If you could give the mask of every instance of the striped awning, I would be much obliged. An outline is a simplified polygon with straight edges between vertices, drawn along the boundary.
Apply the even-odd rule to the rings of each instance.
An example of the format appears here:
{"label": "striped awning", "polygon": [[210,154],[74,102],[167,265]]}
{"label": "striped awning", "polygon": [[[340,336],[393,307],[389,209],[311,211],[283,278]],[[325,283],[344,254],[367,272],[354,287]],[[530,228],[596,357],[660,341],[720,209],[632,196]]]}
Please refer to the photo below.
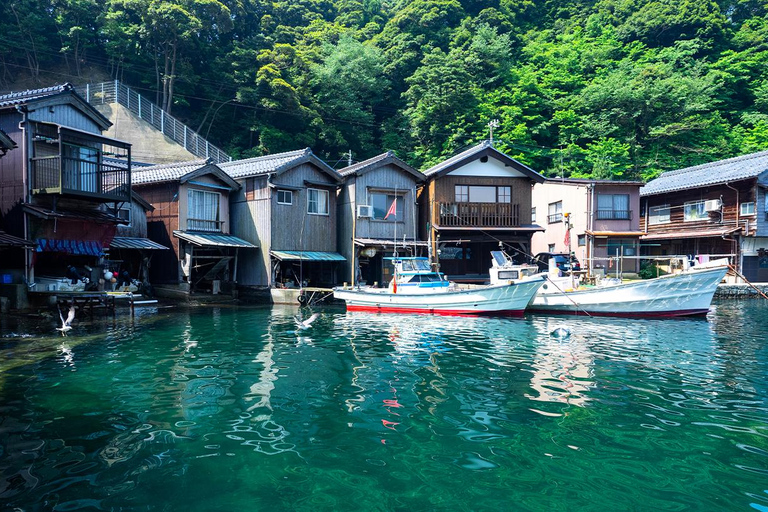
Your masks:
{"label": "striped awning", "polygon": [[174,236],[180,239],[200,247],[251,248],[258,248],[258,246],[244,240],[235,236],[215,233],[192,232],[182,231],[173,231]]}
{"label": "striped awning", "polygon": [[271,251],[270,254],[279,260],[284,261],[300,261],[325,261],[329,262],[340,261],[346,261],[345,257],[337,253],[333,252],[307,251]]}
{"label": "striped awning", "polygon": [[147,238],[125,237],[114,237],[110,245],[110,249],[124,249],[147,250],[167,250],[170,249]]}
{"label": "striped awning", "polygon": [[101,242],[92,240],[51,239],[38,239],[37,242],[36,252],[54,252],[78,255],[85,255],[99,257],[104,255]]}

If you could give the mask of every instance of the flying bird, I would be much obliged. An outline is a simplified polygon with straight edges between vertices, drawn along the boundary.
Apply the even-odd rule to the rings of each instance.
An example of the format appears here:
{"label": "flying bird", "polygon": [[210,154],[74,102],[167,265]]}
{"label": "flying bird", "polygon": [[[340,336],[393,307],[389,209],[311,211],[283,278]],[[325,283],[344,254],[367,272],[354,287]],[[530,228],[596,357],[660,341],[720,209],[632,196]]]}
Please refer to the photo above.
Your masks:
{"label": "flying bird", "polygon": [[309,318],[303,321],[298,316],[294,317],[298,328],[303,330],[308,329],[315,320],[319,317],[319,313],[313,313]]}
{"label": "flying bird", "polygon": [[69,310],[66,320],[62,317],[61,310],[59,310],[59,315],[62,322],[62,328],[55,328],[63,333],[63,334],[72,329],[71,324],[75,316],[75,307],[73,303]]}

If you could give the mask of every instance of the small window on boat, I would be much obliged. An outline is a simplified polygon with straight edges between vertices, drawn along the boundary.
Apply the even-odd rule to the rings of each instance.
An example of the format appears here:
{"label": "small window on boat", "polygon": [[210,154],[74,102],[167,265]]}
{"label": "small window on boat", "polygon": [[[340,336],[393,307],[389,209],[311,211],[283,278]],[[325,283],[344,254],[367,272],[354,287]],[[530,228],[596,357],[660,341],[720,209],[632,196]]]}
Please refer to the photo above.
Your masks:
{"label": "small window on boat", "polygon": [[518,279],[519,275],[518,271],[500,271],[498,274],[499,279],[507,279],[511,280]]}
{"label": "small window on boat", "polygon": [[414,266],[416,270],[430,270],[430,266],[428,261],[426,260],[414,260]]}

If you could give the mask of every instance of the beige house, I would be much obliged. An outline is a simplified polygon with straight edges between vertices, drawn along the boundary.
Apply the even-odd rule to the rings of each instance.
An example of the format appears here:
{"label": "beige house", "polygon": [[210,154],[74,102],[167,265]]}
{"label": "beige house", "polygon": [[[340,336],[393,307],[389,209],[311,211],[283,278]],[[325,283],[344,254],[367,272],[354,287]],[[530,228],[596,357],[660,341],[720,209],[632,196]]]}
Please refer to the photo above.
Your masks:
{"label": "beige house", "polygon": [[[531,247],[533,255],[543,252],[565,253],[572,252],[580,262],[582,269],[604,269],[609,272],[616,269],[616,258],[620,257],[622,272],[637,272],[639,268],[639,239],[644,233],[640,228],[640,207],[639,190],[643,183],[638,181],[621,181],[578,179],[549,179],[533,186],[532,211],[532,221],[545,227],[545,231],[535,233],[532,238]],[[566,238],[566,229],[570,226],[570,236]]]}

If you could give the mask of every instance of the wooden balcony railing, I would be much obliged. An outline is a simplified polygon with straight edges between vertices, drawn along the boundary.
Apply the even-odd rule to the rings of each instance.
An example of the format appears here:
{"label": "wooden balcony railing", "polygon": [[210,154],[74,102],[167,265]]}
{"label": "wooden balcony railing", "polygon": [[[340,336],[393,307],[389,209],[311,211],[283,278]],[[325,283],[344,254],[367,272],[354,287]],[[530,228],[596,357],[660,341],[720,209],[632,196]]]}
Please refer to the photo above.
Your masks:
{"label": "wooden balcony railing", "polygon": [[130,201],[130,173],[129,169],[92,161],[68,157],[57,156],[32,158],[32,188],[34,194],[61,194],[107,202],[114,201],[118,202]]}
{"label": "wooden balcony railing", "polygon": [[221,232],[222,230],[223,221],[217,220],[196,219],[192,218],[187,218],[187,230],[192,231],[217,232]]}
{"label": "wooden balcony railing", "polygon": [[596,220],[632,220],[632,211],[630,210],[597,209]]}
{"label": "wooden balcony railing", "polygon": [[515,227],[520,225],[520,205],[508,203],[438,203],[437,217],[439,221],[439,225],[443,227]]}

